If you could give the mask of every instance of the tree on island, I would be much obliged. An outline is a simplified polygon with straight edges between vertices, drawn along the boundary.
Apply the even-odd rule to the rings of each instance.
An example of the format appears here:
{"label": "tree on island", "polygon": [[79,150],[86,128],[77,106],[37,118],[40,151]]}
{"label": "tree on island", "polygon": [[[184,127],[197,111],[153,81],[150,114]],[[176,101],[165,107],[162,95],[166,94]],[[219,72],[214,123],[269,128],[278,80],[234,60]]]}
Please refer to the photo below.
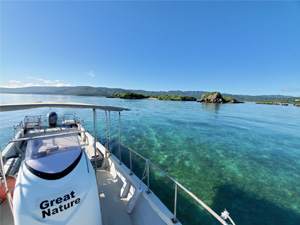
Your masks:
{"label": "tree on island", "polygon": [[157,98],[160,100],[164,100],[179,101],[196,101],[197,99],[193,97],[189,96],[175,95],[161,95]]}

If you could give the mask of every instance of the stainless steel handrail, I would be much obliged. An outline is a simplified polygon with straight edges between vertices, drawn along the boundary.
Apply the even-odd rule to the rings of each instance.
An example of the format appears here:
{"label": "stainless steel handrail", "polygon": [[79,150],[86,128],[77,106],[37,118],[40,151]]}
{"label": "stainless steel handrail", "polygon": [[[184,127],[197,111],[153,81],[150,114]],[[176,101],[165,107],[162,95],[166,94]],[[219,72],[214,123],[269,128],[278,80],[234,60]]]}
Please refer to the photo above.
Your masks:
{"label": "stainless steel handrail", "polygon": [[66,120],[66,118],[64,117],[68,116],[66,117],[73,116],[73,119],[75,123],[80,124],[84,129],[85,127],[84,120],[80,119],[78,116],[77,117],[75,113],[71,114],[63,114],[62,119],[64,123]]}
{"label": "stainless steel handrail", "polygon": [[61,136],[75,134],[86,133],[89,131],[76,131],[72,130],[68,132],[63,132],[55,134],[54,133],[46,134],[42,133],[42,135],[33,136],[33,137],[16,138],[10,140],[9,143],[24,141],[32,140],[37,139],[52,137],[56,137]]}
{"label": "stainless steel handrail", "polygon": [[34,123],[32,124],[37,124],[37,126],[41,126],[42,124],[42,122],[41,115],[37,115],[39,116],[25,116],[24,120],[24,124],[25,128],[28,124]]}
{"label": "stainless steel handrail", "polygon": [[64,122],[66,119],[65,117],[67,116],[68,117],[74,117],[72,118],[76,121],[82,122],[82,121],[78,116],[77,117],[75,113],[71,114],[72,113],[67,114],[63,114],[62,118]]}
{"label": "stainless steel handrail", "polygon": [[20,123],[14,126],[13,127],[13,138],[19,130],[22,130],[23,126],[23,121],[20,122]]}
{"label": "stainless steel handrail", "polygon": [[[176,213],[177,215],[177,188],[178,186],[183,190],[196,201],[203,207],[218,220],[221,224],[226,225],[228,225],[226,221],[224,220],[208,206],[201,200],[196,196],[189,190],[176,180],[149,160],[129,147],[122,143],[119,144],[126,148],[130,151],[130,175],[132,175],[132,171],[131,152],[132,152],[138,156],[146,161],[147,165],[147,186],[148,188],[147,193],[152,193],[150,192],[149,173],[149,166],[150,164],[156,169],[162,173],[167,177],[174,183],[175,183],[175,188],[174,207],[174,211],[173,215],[174,215],[172,219],[173,223],[177,223]],[[119,158],[120,160],[121,162],[121,158]]]}
{"label": "stainless steel handrail", "polygon": [[79,121],[80,125],[84,126],[84,120],[80,119],[79,117],[74,114],[73,113],[75,121]]}

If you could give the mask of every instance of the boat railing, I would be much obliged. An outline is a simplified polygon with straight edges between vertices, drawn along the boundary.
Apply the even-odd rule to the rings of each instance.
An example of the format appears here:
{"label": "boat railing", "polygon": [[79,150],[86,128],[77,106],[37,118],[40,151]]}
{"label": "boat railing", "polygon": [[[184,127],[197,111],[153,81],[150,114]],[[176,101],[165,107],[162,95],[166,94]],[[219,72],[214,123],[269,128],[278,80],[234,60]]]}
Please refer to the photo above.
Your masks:
{"label": "boat railing", "polygon": [[42,122],[41,115],[37,116],[25,116],[24,121],[24,126],[26,127],[30,127],[41,126],[42,124]]}
{"label": "boat railing", "polygon": [[[37,116],[25,116],[24,121],[22,121],[18,124],[13,126],[13,136],[14,138],[16,134],[24,128],[33,128],[40,127],[42,126],[42,122],[43,120],[41,115]],[[73,114],[65,114],[62,116],[62,120],[64,124],[67,120],[72,120],[76,123],[81,125],[81,127],[85,128],[84,124],[84,120],[80,119],[77,115],[76,117],[75,113]]]}
{"label": "boat railing", "polygon": [[18,132],[24,128],[23,121],[22,121],[18,124],[13,126],[13,137],[15,137]]}
{"label": "boat railing", "polygon": [[79,117],[74,114],[74,119],[82,126],[84,126],[84,120],[80,119]]}
{"label": "boat railing", "polygon": [[77,117],[75,113],[71,114],[63,114],[62,118],[63,122],[64,123],[69,120],[73,120],[75,122],[79,124],[83,127],[84,127],[84,120],[80,119],[78,116]]}
{"label": "boat railing", "polygon": [[[150,188],[150,165],[160,172],[165,176],[171,180],[175,185],[174,202],[174,209],[172,221],[174,224],[177,223],[177,199],[178,187],[179,187],[184,191],[203,207],[212,215],[222,224],[224,225],[228,225],[228,223],[223,219],[229,219],[233,225],[235,225],[235,224],[229,216],[229,214],[226,210],[222,213],[222,217],[220,216],[216,213],[208,206],[201,200],[196,196],[189,190],[171,176],[148,159],[143,156],[129,147],[122,143],[120,143],[120,145],[129,150],[129,159],[130,175],[132,175],[133,174],[132,169],[132,153],[145,160],[146,164],[147,189],[146,193],[150,194],[151,193]],[[121,150],[119,147],[119,162],[121,165]],[[223,217],[224,214],[225,215],[226,214],[227,215]]]}

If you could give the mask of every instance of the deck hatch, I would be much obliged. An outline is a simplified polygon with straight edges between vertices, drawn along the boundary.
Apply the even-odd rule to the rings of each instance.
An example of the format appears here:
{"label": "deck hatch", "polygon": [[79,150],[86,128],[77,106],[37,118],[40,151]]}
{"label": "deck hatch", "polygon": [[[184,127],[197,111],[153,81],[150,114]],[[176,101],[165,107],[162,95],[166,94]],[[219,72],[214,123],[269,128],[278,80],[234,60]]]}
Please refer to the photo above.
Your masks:
{"label": "deck hatch", "polygon": [[25,160],[25,164],[29,171],[38,176],[44,179],[58,179],[65,176],[73,170],[76,166],[80,160],[82,153],[78,138],[76,134],[71,134],[73,135],[68,135],[55,137],[51,137],[39,139],[29,140],[27,146]]}

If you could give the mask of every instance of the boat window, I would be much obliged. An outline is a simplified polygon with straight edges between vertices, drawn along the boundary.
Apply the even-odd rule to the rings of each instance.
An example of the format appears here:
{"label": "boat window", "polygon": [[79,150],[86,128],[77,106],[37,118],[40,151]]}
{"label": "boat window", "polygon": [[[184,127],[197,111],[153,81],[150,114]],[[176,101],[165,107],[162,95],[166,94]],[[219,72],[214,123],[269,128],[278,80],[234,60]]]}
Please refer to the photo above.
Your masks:
{"label": "boat window", "polygon": [[[70,173],[70,168],[78,159],[81,155],[81,149],[77,134],[71,134],[73,135],[68,135],[38,139],[28,141],[25,159],[25,163],[28,169],[36,175],[41,174],[47,177],[57,177],[55,176],[51,176],[51,174],[58,174],[63,172],[65,176],[67,168]],[[58,178],[62,176],[59,174]]]}

